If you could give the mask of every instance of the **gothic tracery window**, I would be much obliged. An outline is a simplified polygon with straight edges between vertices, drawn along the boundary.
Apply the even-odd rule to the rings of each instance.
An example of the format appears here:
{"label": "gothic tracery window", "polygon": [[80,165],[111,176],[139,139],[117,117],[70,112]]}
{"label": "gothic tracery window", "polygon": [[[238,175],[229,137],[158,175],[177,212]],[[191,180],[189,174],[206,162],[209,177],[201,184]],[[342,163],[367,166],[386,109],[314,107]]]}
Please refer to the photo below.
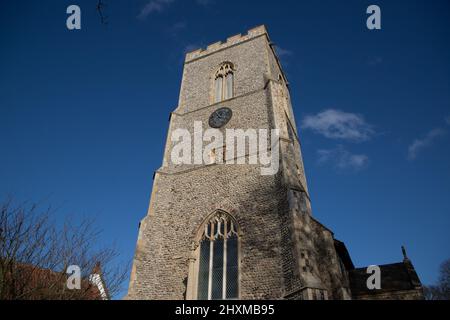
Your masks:
{"label": "gothic tracery window", "polygon": [[214,81],[214,103],[219,102],[228,99],[232,98],[234,94],[233,85],[234,87],[234,72],[233,67],[231,63],[223,63],[220,67],[215,74]]}
{"label": "gothic tracery window", "polygon": [[238,236],[236,223],[231,216],[223,212],[220,212],[215,215],[205,224],[200,243],[198,271],[197,299],[204,300],[227,299],[238,299]]}

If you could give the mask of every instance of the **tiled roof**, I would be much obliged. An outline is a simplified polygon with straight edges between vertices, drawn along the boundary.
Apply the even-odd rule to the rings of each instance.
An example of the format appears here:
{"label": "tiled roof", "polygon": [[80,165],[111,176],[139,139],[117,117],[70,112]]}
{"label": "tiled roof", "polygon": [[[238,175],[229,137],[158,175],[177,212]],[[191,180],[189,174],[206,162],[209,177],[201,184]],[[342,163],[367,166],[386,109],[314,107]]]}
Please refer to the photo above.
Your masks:
{"label": "tiled roof", "polygon": [[399,263],[380,265],[381,277],[381,290],[369,290],[366,283],[370,274],[367,273],[367,268],[359,268],[348,271],[351,290],[353,295],[361,295],[374,294],[374,295],[386,292],[410,290],[414,290],[420,287],[420,282],[414,269],[411,263],[405,261]]}

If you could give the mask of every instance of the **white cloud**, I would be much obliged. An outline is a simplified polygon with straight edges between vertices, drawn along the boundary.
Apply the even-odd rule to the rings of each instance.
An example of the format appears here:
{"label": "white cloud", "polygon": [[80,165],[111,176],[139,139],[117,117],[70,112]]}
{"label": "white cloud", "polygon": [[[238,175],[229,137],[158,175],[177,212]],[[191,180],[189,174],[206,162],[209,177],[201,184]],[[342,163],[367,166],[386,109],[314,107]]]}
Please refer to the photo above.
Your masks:
{"label": "white cloud", "polygon": [[293,55],[293,52],[289,50],[281,48],[282,47],[276,46],[275,47],[275,51],[277,54],[279,58],[280,58]]}
{"label": "white cloud", "polygon": [[375,66],[380,64],[383,63],[383,59],[384,58],[376,56],[378,57],[373,57],[369,58],[368,63],[369,66]]}
{"label": "white cloud", "polygon": [[183,31],[187,28],[187,26],[186,22],[182,21],[179,21],[172,25],[167,29],[168,32],[171,36],[176,37]]}
{"label": "white cloud", "polygon": [[165,10],[174,0],[151,0],[142,8],[138,16],[139,19],[143,19],[147,18],[147,16],[155,12],[161,12]]}
{"label": "white cloud", "polygon": [[319,164],[331,163],[338,169],[348,169],[359,170],[367,166],[369,159],[367,155],[361,154],[353,154],[345,149],[343,146],[339,145],[333,149],[321,149],[317,151]]}
{"label": "white cloud", "polygon": [[[143,20],[147,18],[150,14],[158,12],[158,13],[162,12],[168,8],[170,4],[174,2],[176,0],[151,0],[145,4],[142,8],[138,16],[138,19],[142,19]],[[197,5],[202,6],[206,6],[214,2],[212,1],[214,0],[196,0]]]}
{"label": "white cloud", "polygon": [[450,116],[447,116],[445,120],[447,125],[450,125]]}
{"label": "white cloud", "polygon": [[314,115],[305,116],[300,126],[304,129],[309,129],[330,139],[337,139],[348,140],[357,142],[369,140],[373,136],[374,132],[371,125],[367,124],[362,115],[355,114],[333,109],[329,109]]}
{"label": "white cloud", "polygon": [[189,44],[185,46],[183,50],[183,54],[185,54],[196,50],[200,48],[202,48],[202,46],[201,45],[193,44]]}
{"label": "white cloud", "polygon": [[447,132],[446,131],[440,128],[435,128],[428,132],[423,138],[419,139],[415,139],[408,149],[408,159],[410,160],[414,160],[421,151],[425,148],[429,146],[434,142],[436,138],[445,134]]}

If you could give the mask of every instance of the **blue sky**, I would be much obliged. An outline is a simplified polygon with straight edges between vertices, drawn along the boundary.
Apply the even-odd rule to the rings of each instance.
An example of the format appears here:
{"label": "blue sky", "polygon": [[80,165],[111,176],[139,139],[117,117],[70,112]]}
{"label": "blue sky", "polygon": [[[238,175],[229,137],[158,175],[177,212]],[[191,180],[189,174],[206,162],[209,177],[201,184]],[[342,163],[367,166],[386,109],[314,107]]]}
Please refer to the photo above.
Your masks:
{"label": "blue sky", "polygon": [[[21,200],[46,201],[59,208],[59,215],[71,214],[75,219],[92,215],[104,230],[102,242],[115,242],[124,260],[131,260],[134,252],[139,222],[146,213],[151,190],[153,173],[161,164],[169,114],[177,105],[184,53],[263,24],[268,28],[272,41],[276,43],[290,86],[297,123],[302,128],[300,133],[314,216],[334,231],[337,238],[345,242],[357,266],[396,262],[402,259],[400,246],[404,244],[422,280],[426,284],[436,281],[439,263],[450,256],[450,90],[450,3],[446,1],[279,1],[164,0],[114,1],[104,0],[109,23],[105,26],[100,23],[94,1],[3,1],[0,13],[0,197],[11,193]],[[66,7],[71,4],[79,5],[82,12],[82,30],[70,31],[66,28]],[[382,30],[370,31],[366,28],[366,8],[371,4],[380,5],[382,15]]]}

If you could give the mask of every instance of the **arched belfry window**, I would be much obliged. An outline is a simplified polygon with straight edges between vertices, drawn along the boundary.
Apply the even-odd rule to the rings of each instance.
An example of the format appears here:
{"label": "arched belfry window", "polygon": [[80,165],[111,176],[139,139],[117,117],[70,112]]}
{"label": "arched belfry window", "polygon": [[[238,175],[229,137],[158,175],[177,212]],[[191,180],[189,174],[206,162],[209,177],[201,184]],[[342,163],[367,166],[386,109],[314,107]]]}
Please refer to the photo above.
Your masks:
{"label": "arched belfry window", "polygon": [[202,231],[198,256],[197,295],[197,299],[202,300],[227,299],[234,299],[238,298],[239,291],[238,280],[238,234],[237,225],[234,219],[228,214],[224,212],[218,212],[207,220]]}
{"label": "arched belfry window", "polygon": [[223,63],[216,72],[214,78],[214,102],[219,102],[228,99],[232,98],[234,94],[234,66],[230,63]]}

